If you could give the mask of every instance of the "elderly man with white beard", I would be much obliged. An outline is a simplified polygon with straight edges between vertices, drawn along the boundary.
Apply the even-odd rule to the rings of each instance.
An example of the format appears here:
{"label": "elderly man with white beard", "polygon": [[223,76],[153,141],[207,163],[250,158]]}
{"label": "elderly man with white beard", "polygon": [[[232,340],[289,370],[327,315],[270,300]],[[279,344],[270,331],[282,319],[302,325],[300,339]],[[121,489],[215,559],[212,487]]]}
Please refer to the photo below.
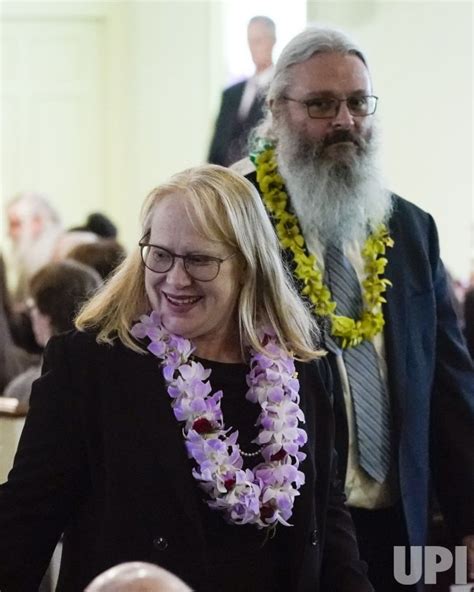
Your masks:
{"label": "elderly man with white beard", "polygon": [[14,299],[19,302],[27,296],[29,279],[44,265],[52,260],[55,248],[64,230],[58,213],[46,195],[35,192],[27,192],[15,195],[7,204],[6,208],[8,223],[8,234],[12,244],[12,262],[17,280],[16,287],[14,293]]}
{"label": "elderly man with white beard", "polygon": [[77,245],[97,242],[98,237],[95,233],[79,230],[65,230],[62,224],[60,216],[46,195],[35,192],[18,193],[7,204],[6,208],[8,223],[8,234],[11,241],[11,263],[17,280],[13,295],[15,302],[21,310],[22,304],[29,295],[28,290],[28,284],[33,275],[49,262],[62,260],[67,257],[69,252]]}
{"label": "elderly man with white beard", "polygon": [[468,579],[474,578],[474,371],[452,307],[444,268],[440,258],[435,222],[427,213],[386,189],[377,163],[378,138],[375,114],[378,98],[374,93],[365,55],[345,34],[334,29],[311,27],[294,38],[281,53],[267,96],[268,115],[255,132],[252,157],[233,165],[258,187],[300,292],[324,326],[324,340],[334,375],[334,402],[340,470],[356,527],[361,555],[369,563],[369,576],[377,591],[422,590],[423,576],[407,566],[403,574],[413,576],[400,584],[399,570],[394,572],[394,546],[426,546],[433,491],[436,495],[455,543],[468,546]]}

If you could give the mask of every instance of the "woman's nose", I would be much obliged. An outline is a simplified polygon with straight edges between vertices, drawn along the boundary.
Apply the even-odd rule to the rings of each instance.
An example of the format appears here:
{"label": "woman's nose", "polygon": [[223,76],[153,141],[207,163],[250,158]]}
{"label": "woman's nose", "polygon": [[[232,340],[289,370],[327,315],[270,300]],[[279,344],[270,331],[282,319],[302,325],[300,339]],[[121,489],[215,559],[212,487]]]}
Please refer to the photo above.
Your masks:
{"label": "woman's nose", "polygon": [[176,257],[173,264],[172,268],[166,273],[166,279],[169,284],[179,287],[189,286],[193,281],[191,277],[187,272],[184,264],[184,260]]}

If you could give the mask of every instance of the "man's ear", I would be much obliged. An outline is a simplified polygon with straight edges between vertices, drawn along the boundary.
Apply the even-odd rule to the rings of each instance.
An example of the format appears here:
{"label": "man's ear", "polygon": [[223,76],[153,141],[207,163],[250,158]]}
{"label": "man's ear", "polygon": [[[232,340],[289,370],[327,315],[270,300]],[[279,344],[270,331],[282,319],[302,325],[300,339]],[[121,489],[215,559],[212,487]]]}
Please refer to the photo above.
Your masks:
{"label": "man's ear", "polygon": [[279,103],[274,99],[270,99],[267,104],[272,117],[273,121],[277,120],[279,116],[281,108],[281,104],[277,104]]}

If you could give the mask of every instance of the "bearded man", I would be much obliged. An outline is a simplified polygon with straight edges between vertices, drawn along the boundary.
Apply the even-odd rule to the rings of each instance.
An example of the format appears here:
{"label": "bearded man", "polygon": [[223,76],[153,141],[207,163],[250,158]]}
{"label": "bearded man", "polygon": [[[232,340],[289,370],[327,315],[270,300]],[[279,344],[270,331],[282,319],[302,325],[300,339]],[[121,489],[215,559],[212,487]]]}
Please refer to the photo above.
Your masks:
{"label": "bearded man", "polygon": [[235,167],[258,187],[301,293],[322,322],[324,345],[328,351],[334,377],[334,402],[340,470],[356,527],[361,555],[369,563],[369,576],[376,590],[422,590],[422,577],[414,565],[394,572],[394,546],[422,546],[427,544],[432,484],[456,544],[468,545],[469,577],[474,580],[474,371],[452,307],[444,268],[439,256],[437,232],[433,219],[413,204],[386,190],[377,164],[378,136],[374,115],[377,103],[364,53],[344,34],[331,29],[311,28],[296,36],[281,53],[267,96],[268,115],[256,132],[252,161],[240,161]]}
{"label": "bearded man", "polygon": [[12,198],[7,204],[8,234],[11,241],[11,262],[17,281],[13,296],[17,309],[21,310],[22,304],[29,295],[29,281],[42,267],[48,263],[65,259],[73,248],[79,245],[97,242],[98,236],[95,232],[78,229],[64,230],[58,213],[44,194],[32,193],[21,193]]}
{"label": "bearded man", "polygon": [[31,277],[43,266],[52,260],[59,240],[64,231],[60,219],[59,215],[45,195],[33,192],[16,194],[7,204],[6,208],[8,224],[8,234],[11,241],[11,261],[17,281],[13,296],[16,302],[22,302],[28,295],[28,283]]}

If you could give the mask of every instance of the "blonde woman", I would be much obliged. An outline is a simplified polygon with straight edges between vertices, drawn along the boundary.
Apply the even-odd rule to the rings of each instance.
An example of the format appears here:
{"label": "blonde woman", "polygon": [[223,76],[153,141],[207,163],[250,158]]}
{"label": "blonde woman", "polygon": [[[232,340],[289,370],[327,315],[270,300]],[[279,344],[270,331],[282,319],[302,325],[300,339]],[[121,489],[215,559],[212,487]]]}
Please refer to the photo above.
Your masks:
{"label": "blonde woman", "polygon": [[0,488],[0,532],[0,578],[2,592],[36,588],[58,538],[64,530],[64,547],[58,590],[81,591],[99,572],[127,560],[154,563],[177,575],[196,591],[372,591],[358,556],[352,524],[335,476],[330,380],[325,360],[313,346],[316,327],[292,287],[281,264],[278,243],[257,192],[247,180],[224,168],[209,165],[181,172],[149,195],[143,208],[141,241],[105,286],[82,311],[76,322],[78,331],[52,339],[46,353],[43,375],[34,385],[29,415],[9,481]]}

